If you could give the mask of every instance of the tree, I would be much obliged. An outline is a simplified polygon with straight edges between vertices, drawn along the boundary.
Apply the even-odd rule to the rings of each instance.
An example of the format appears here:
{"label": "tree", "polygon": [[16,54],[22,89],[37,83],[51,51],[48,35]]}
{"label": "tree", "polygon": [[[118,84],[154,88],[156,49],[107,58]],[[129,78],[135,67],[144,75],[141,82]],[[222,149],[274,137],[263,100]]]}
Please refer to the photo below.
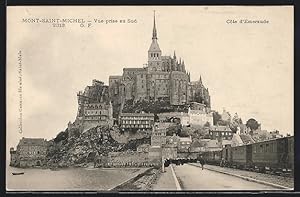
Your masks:
{"label": "tree", "polygon": [[250,128],[252,134],[253,132],[253,131],[258,129],[259,125],[259,124],[255,119],[251,118],[246,122],[246,126],[249,128]]}
{"label": "tree", "polygon": [[232,121],[229,126],[232,131],[235,132],[236,132],[238,127],[240,127],[243,123],[241,117],[240,119],[237,113],[235,113],[234,118],[233,116]]}
{"label": "tree", "polygon": [[237,132],[237,128],[239,126],[233,123],[230,123],[229,128],[235,133]]}
{"label": "tree", "polygon": [[217,125],[217,124],[221,119],[221,115],[216,111],[217,112],[213,112],[213,124],[216,125]]}
{"label": "tree", "polygon": [[217,125],[224,126],[229,126],[230,124],[230,122],[222,120],[219,120],[217,123]]}
{"label": "tree", "polygon": [[233,118],[232,117],[232,122],[238,124],[243,124],[242,120],[238,115],[236,112]]}

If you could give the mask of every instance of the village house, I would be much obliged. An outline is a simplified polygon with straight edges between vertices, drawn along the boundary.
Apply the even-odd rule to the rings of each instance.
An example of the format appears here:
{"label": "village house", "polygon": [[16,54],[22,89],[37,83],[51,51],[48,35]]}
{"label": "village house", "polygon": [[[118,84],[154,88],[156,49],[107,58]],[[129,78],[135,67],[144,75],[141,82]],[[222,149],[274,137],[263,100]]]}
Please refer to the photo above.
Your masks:
{"label": "village house", "polygon": [[192,139],[190,135],[189,137],[179,137],[178,152],[190,152],[190,148],[192,143]]}
{"label": "village house", "polygon": [[166,144],[168,144],[173,145],[177,147],[179,143],[179,136],[178,136],[175,134],[171,135],[173,136],[166,136]]}
{"label": "village house", "polygon": [[200,142],[201,143],[204,145],[204,150],[207,151],[212,151],[219,150],[223,149],[220,147],[222,147],[221,143],[217,140],[205,139],[201,139]]}
{"label": "village house", "polygon": [[212,139],[213,140],[222,138],[224,140],[231,140],[233,135],[233,133],[231,129],[229,127],[225,126],[211,126],[209,129],[209,133],[210,139]]}
{"label": "village house", "polygon": [[152,131],[151,138],[151,146],[160,146],[160,147],[164,144],[166,144],[166,131],[167,131],[165,127],[163,126],[164,124],[155,123],[155,124]]}
{"label": "village house", "polygon": [[150,113],[146,113],[142,112],[144,113],[121,113],[119,118],[120,128],[123,129],[134,129],[147,130],[152,129],[152,127],[154,123],[154,114]]}
{"label": "village house", "polygon": [[191,145],[191,152],[200,152],[205,150],[205,144],[200,142],[201,141],[195,140],[194,140]]}

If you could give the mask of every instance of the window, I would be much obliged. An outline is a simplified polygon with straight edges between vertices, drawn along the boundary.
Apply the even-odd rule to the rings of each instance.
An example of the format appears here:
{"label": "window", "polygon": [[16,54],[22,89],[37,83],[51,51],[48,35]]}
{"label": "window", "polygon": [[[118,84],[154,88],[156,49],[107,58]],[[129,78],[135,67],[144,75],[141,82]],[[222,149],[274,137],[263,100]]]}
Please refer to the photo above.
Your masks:
{"label": "window", "polygon": [[273,152],[273,143],[271,143],[270,146],[269,150],[271,151],[269,152]]}
{"label": "window", "polygon": [[263,151],[263,145],[260,145],[260,149],[259,152],[262,153]]}

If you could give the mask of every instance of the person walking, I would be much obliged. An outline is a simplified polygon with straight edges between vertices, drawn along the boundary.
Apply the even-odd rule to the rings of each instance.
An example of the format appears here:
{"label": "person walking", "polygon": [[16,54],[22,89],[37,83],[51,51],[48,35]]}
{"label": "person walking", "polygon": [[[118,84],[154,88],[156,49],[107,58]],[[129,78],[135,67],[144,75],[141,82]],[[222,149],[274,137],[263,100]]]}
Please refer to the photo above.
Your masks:
{"label": "person walking", "polygon": [[204,168],[205,160],[204,159],[202,155],[201,155],[199,159],[199,161],[201,165],[202,171]]}

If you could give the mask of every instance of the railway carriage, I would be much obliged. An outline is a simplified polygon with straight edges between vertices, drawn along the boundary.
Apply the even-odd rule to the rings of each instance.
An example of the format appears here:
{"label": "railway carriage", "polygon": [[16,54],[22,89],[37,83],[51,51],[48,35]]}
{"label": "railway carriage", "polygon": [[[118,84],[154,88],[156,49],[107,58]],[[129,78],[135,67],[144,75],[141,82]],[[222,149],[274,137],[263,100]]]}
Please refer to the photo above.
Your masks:
{"label": "railway carriage", "polygon": [[292,136],[290,137],[288,137],[288,169],[291,169],[294,173],[294,137]]}
{"label": "railway carriage", "polygon": [[251,155],[252,150],[252,146],[250,143],[249,145],[245,145],[233,147],[231,149],[232,158],[231,165],[235,167],[244,169],[253,167],[252,166],[252,153]]}
{"label": "railway carriage", "polygon": [[225,146],[222,150],[222,156],[221,154],[222,158],[221,157],[222,162],[220,164],[220,166],[224,167],[222,166],[230,167],[232,163],[232,149],[231,145],[225,145]]}
{"label": "railway carriage", "polygon": [[293,135],[288,137],[278,138],[266,141],[245,145],[235,147],[231,147],[230,145],[225,146],[222,150],[208,151],[202,153],[203,158],[205,159],[207,164],[219,165],[221,166],[234,167],[251,170],[253,169],[257,169],[263,173],[266,169],[275,172],[290,171],[294,172],[294,139]]}
{"label": "railway carriage", "polygon": [[280,138],[252,144],[253,148],[252,153],[252,157],[253,165],[261,171],[265,171],[266,169],[272,171],[280,171],[290,169],[293,167],[293,153],[289,150],[293,149],[293,136],[292,138],[288,137],[283,137],[285,138]]}

